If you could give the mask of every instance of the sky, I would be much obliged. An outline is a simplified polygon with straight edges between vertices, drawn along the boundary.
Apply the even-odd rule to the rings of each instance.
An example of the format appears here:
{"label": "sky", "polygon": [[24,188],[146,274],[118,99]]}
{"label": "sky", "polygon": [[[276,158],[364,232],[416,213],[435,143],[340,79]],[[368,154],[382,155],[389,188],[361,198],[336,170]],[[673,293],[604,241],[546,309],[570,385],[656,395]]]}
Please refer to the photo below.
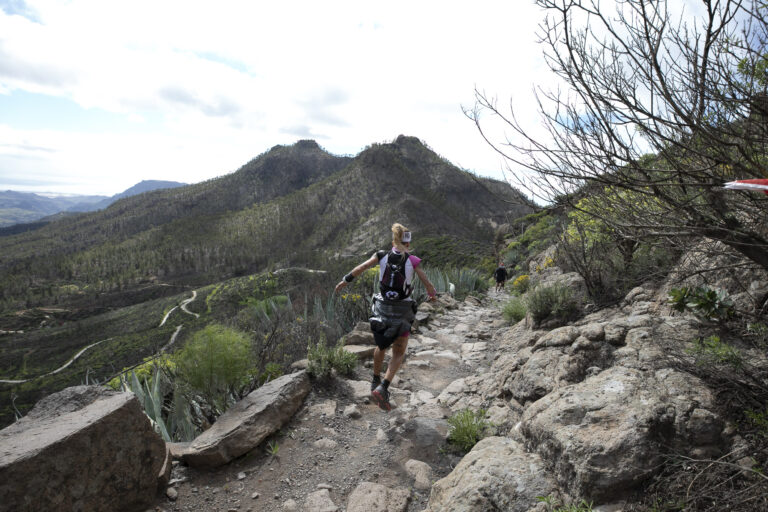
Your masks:
{"label": "sky", "polygon": [[502,179],[503,161],[481,137],[461,108],[473,106],[476,87],[506,103],[513,97],[521,100],[523,117],[532,106],[533,86],[551,79],[536,41],[537,26],[543,15],[532,0],[463,2],[455,1],[283,1],[279,2],[225,1],[0,0],[0,189],[44,193],[114,195],[147,178],[194,183],[230,173],[272,147],[312,138],[333,155],[356,155],[371,144],[391,142],[400,134],[415,136],[453,164],[481,175]]}

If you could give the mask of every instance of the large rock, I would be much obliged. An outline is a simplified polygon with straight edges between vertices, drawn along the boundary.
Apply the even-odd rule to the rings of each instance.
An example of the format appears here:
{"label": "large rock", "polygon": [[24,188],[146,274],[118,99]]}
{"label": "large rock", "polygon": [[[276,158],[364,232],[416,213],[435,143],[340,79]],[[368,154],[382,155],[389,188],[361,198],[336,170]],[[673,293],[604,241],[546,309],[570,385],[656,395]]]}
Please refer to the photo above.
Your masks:
{"label": "large rock", "polygon": [[350,345],[352,344],[343,346],[345,351],[355,355],[361,360],[366,359],[373,357],[376,347],[375,345]]}
{"label": "large rock", "polygon": [[549,349],[533,353],[506,384],[504,390],[509,392],[515,399],[521,403],[536,401],[559,387],[581,381],[584,377],[586,368],[590,365],[589,359],[582,353],[572,356],[559,349]]}
{"label": "large rock", "polygon": [[528,448],[537,452],[554,470],[554,476],[572,495],[597,500],[612,498],[618,490],[627,491],[659,470],[662,453],[668,452],[670,447],[683,453],[712,456],[719,455],[723,423],[712,411],[713,395],[700,380],[690,375],[668,369],[646,372],[626,367],[612,367],[578,384],[563,388],[544,397],[525,410],[520,429]]}
{"label": "large rock", "polygon": [[489,511],[524,512],[537,509],[541,505],[536,497],[552,495],[557,492],[556,484],[547,471],[539,455],[526,453],[521,445],[509,438],[497,437],[490,437],[480,441],[460,462],[450,474],[433,485],[428,507],[424,512],[485,512]]}
{"label": "large rock", "polygon": [[360,346],[375,345],[374,335],[370,328],[370,324],[367,322],[358,322],[353,330],[351,331],[343,337],[343,344],[346,345],[361,345]]}
{"label": "large rock", "polygon": [[158,480],[166,455],[165,444],[155,432],[133,393],[118,392],[95,386],[76,386],[44,398],[23,418],[0,432],[0,509],[11,511],[67,510],[108,511],[138,510],[151,504],[156,495]]}
{"label": "large rock", "polygon": [[305,501],[304,509],[313,512],[337,512],[339,509],[332,501],[329,490],[325,489],[321,489],[308,495]]}
{"label": "large rock", "polygon": [[371,482],[362,482],[353,490],[348,499],[347,512],[405,512],[410,498],[410,492],[406,489],[391,489],[379,484]]}
{"label": "large rock", "polygon": [[212,427],[197,437],[183,454],[183,458],[191,467],[215,467],[220,466],[248,452],[257,446],[267,437],[279,429],[299,408],[310,389],[309,379],[305,371],[285,375],[257,389],[238,402],[220,417]]}

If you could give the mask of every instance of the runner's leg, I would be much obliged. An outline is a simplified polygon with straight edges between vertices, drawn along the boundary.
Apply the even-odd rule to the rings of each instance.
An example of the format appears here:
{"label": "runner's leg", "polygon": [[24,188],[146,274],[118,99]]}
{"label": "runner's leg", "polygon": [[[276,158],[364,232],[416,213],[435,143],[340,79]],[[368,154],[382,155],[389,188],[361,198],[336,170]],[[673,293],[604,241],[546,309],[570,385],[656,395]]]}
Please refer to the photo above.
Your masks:
{"label": "runner's leg", "polygon": [[[396,339],[392,346],[392,356],[387,369],[385,379],[392,382],[396,373],[399,369],[404,359],[408,341],[408,337],[401,336]],[[374,369],[375,367],[375,357],[376,353],[374,351]]]}

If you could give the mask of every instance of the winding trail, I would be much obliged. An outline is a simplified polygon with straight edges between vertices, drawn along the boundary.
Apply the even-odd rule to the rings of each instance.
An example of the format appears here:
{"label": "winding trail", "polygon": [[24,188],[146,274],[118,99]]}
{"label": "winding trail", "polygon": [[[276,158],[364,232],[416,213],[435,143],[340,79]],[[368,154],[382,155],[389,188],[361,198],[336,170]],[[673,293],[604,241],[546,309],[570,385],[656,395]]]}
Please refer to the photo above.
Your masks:
{"label": "winding trail", "polygon": [[99,341],[88,346],[82,349],[73,357],[70,360],[60,367],[52,371],[42,375],[28,379],[20,380],[0,380],[0,383],[20,384],[34,380],[46,376],[55,374],[60,372],[72,364],[76,360],[84,353],[91,348],[104,342],[113,339],[108,337],[107,339]]}
{"label": "winding trail", "polygon": [[184,312],[188,314],[193,315],[197,318],[201,315],[192,312],[187,309],[187,305],[194,301],[196,299],[197,295],[196,289],[192,291],[193,295],[191,298],[187,299],[181,304],[181,308]]}
{"label": "winding trail", "polygon": [[162,353],[167,351],[175,342],[175,341],[183,326],[183,325],[180,324],[172,335],[170,340],[166,345],[161,348],[159,352]]}
{"label": "winding trail", "polygon": [[178,306],[179,305],[175,306],[170,310],[168,311],[162,320],[158,327],[162,327],[166,322],[169,317],[178,307]]}
{"label": "winding trail", "polygon": [[[56,374],[62,371],[68,367],[87,351],[93,347],[114,338],[108,338],[89,345],[82,349],[78,352],[62,366],[50,372],[28,379],[13,380],[11,379],[0,379],[0,384],[20,384],[28,382],[50,375]],[[200,315],[192,312],[187,309],[187,305],[194,301],[197,297],[197,293],[194,289],[192,297],[185,300],[181,303],[181,309],[188,314],[199,318]],[[167,351],[174,343],[183,326],[179,325],[171,337],[168,343],[161,348],[159,353]],[[166,322],[172,312],[180,306],[175,306],[164,317],[158,327],[162,327]]]}

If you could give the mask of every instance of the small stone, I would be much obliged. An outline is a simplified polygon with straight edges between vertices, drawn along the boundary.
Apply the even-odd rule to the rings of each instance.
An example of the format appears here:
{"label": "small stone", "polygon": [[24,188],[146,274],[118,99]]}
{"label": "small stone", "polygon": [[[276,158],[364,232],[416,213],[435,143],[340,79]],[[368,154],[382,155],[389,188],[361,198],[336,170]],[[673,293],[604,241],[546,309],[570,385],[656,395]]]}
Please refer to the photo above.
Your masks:
{"label": "small stone", "polygon": [[175,488],[171,487],[169,487],[166,491],[166,495],[171,501],[175,501],[178,497],[178,492]]}
{"label": "small stone", "polygon": [[261,495],[257,492],[254,492],[251,496],[252,499],[258,499],[260,496]]}
{"label": "small stone", "polygon": [[246,478],[246,473],[244,472],[240,472],[239,474],[238,472],[237,478],[238,480],[242,480]]}
{"label": "small stone", "polygon": [[191,492],[196,493],[198,492],[198,488],[197,487],[193,487],[191,490]]}
{"label": "small stone", "polygon": [[353,404],[346,407],[343,412],[344,416],[353,419],[359,419],[362,415],[360,411],[356,405]]}

